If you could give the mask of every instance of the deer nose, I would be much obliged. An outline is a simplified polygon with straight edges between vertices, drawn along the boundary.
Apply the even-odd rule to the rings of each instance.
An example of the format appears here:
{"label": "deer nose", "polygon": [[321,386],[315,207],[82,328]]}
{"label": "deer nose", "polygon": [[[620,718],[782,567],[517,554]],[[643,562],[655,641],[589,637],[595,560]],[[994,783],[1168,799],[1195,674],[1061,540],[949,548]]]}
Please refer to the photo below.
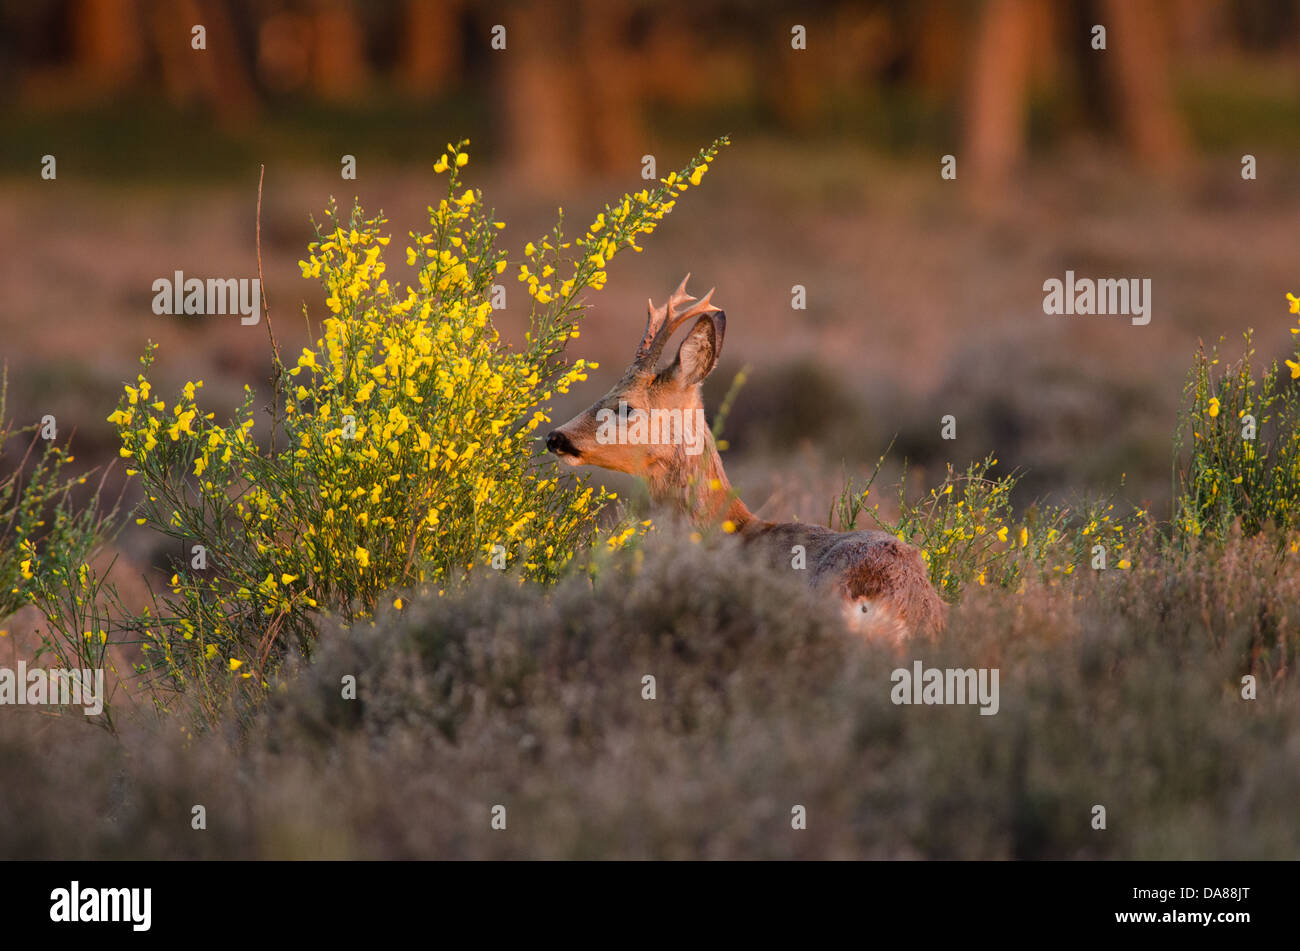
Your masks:
{"label": "deer nose", "polygon": [[573,445],[568,436],[559,430],[553,430],[546,436],[546,446],[549,451],[557,455],[566,454],[577,456],[579,452]]}

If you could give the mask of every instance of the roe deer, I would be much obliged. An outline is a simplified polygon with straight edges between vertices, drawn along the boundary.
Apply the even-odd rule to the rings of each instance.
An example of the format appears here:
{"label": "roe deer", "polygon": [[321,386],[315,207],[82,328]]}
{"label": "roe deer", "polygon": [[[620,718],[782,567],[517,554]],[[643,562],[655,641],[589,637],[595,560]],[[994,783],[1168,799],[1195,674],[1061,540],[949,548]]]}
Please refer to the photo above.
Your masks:
{"label": "roe deer", "polygon": [[[871,637],[901,641],[910,634],[940,629],[947,608],[928,580],[928,572],[918,550],[887,532],[875,530],[841,532],[802,523],[774,523],[755,517],[732,491],[704,416],[701,384],[718,363],[726,326],[725,312],[711,304],[712,289],[699,301],[685,292],[689,273],[664,306],[657,308],[649,301],[646,331],[625,374],[599,402],[547,435],[546,448],[570,465],[592,465],[645,477],[654,502],[674,504],[699,525],[729,521],[743,542],[760,548],[777,563],[791,565],[796,544],[804,547],[809,583],[840,598],[849,627]],[[656,370],[663,348],[680,325],[699,316],[668,368]]]}

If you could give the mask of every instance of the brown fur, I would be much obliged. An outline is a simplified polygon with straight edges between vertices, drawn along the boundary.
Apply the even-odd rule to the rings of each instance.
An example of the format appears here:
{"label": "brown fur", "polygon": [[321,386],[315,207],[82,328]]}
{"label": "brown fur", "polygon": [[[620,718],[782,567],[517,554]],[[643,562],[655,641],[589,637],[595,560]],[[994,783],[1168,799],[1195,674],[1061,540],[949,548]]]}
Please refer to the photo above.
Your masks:
{"label": "brown fur", "polygon": [[929,582],[928,572],[918,550],[885,531],[871,530],[843,532],[801,523],[772,523],[755,518],[742,529],[741,535],[749,544],[766,549],[776,565],[790,567],[795,545],[804,545],[810,585],[832,591],[846,603],[847,619],[855,630],[899,640],[910,633],[933,634],[944,626],[947,607]]}
{"label": "brown fur", "polygon": [[[873,530],[845,532],[799,523],[773,523],[756,517],[732,491],[710,432],[702,429],[703,452],[692,456],[681,443],[603,444],[597,437],[600,410],[617,412],[621,401],[632,410],[702,411],[701,382],[716,365],[725,332],[726,316],[708,303],[711,293],[692,307],[683,282],[664,308],[651,307],[646,333],[635,360],[619,382],[597,403],[548,435],[547,447],[570,465],[592,465],[646,477],[654,501],[673,505],[700,525],[729,522],[742,540],[782,567],[793,567],[797,546],[803,546],[809,584],[831,592],[842,602],[846,624],[867,636],[900,642],[911,634],[936,632],[945,622],[946,606],[933,588],[919,551],[886,532]],[[670,331],[694,314],[700,315],[670,366],[659,372],[654,365]]]}

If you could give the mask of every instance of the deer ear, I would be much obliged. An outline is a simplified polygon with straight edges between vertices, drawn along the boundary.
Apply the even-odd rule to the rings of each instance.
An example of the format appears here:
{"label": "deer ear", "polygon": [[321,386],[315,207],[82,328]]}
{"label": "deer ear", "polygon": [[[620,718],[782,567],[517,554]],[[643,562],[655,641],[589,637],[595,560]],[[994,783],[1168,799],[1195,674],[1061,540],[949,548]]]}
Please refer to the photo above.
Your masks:
{"label": "deer ear", "polygon": [[685,386],[700,384],[715,368],[721,353],[726,320],[724,311],[703,314],[696,322],[680,346],[676,358],[664,373],[665,377]]}

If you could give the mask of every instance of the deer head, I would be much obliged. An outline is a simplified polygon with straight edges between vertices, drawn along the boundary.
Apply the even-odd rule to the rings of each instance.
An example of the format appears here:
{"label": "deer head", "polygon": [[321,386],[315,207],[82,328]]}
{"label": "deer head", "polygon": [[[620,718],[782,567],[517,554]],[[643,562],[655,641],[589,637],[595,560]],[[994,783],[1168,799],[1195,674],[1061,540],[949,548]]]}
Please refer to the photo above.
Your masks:
{"label": "deer head", "polygon": [[[602,399],[547,435],[546,448],[570,465],[592,465],[646,477],[655,497],[671,495],[703,476],[709,484],[724,479],[711,434],[704,419],[701,384],[718,363],[725,331],[725,313],[710,303],[713,290],[698,300],[685,292],[689,274],[661,308],[649,301],[646,329],[626,373]],[[693,317],[698,318],[684,339],[672,363],[660,371],[657,366],[664,347],[676,330]]]}

